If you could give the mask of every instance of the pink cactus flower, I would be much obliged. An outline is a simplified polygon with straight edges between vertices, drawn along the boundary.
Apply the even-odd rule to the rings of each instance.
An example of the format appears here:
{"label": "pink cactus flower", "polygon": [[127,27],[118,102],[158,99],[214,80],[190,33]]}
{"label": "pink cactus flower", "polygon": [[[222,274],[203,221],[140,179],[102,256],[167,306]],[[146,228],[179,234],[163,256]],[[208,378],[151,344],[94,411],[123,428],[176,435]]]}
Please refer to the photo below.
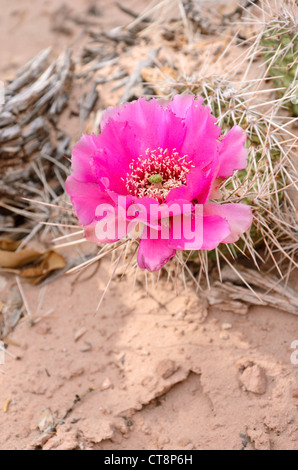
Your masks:
{"label": "pink cactus flower", "polygon": [[[131,222],[138,222],[139,237],[138,264],[143,269],[154,271],[161,269],[179,250],[188,250],[189,244],[183,232],[178,238],[173,236],[173,220],[187,215],[192,227],[198,217],[195,212],[196,205],[201,206],[200,224],[202,231],[200,239],[192,245],[192,249],[212,250],[222,243],[236,242],[243,233],[248,230],[252,222],[252,213],[250,207],[244,204],[223,204],[214,201],[220,198],[219,183],[233,175],[234,170],[246,169],[247,163],[247,151],[244,147],[246,137],[240,127],[235,126],[224,136],[209,108],[203,105],[203,99],[188,95],[176,95],[172,101],[165,103],[154,99],[147,101],[143,98],[105,111],[102,119],[100,135],[84,135],[72,151],[72,173],[66,183],[66,189],[71,198],[75,213],[84,229],[86,238],[97,243],[112,243],[126,236],[131,229]],[[109,212],[110,207],[116,225],[116,233],[99,237],[95,227]],[[148,210],[129,214],[129,208],[138,205]],[[170,226],[169,236],[165,238],[160,235],[164,225]],[[174,204],[175,209],[169,214],[166,210]],[[121,234],[117,231],[121,221]],[[152,208],[157,209],[152,216]],[[102,211],[97,208],[107,209]]]}

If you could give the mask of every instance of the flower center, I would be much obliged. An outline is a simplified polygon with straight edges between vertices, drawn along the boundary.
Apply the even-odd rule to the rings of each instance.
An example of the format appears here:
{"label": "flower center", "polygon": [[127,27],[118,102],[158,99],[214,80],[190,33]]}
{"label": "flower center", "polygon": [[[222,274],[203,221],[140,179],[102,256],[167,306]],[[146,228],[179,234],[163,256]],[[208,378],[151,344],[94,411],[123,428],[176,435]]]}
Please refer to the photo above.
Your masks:
{"label": "flower center", "polygon": [[129,167],[131,171],[126,175],[126,187],[129,193],[138,197],[151,197],[157,199],[161,204],[165,201],[168,194],[171,190],[187,183],[186,176],[190,171],[192,167],[191,162],[187,161],[188,157],[187,155],[180,157],[179,153],[174,150],[171,152],[167,149],[163,149],[159,147],[157,150],[153,150],[147,149],[145,157],[141,155],[135,160],[134,158]]}

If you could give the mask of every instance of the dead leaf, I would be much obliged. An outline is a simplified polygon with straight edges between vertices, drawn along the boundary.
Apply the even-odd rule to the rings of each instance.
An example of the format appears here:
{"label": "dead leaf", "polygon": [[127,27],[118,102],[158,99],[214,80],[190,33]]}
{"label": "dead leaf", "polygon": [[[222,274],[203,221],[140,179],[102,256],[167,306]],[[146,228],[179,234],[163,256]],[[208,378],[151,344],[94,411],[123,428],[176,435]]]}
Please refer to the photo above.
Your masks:
{"label": "dead leaf", "polygon": [[41,255],[41,253],[34,250],[29,250],[25,249],[18,252],[15,252],[7,250],[0,250],[0,266],[4,268],[10,268],[8,269],[16,268],[20,268],[35,261],[39,259]]}
{"label": "dead leaf", "polygon": [[54,251],[49,251],[39,265],[24,269],[21,274],[22,277],[27,279],[31,284],[36,285],[42,281],[52,272],[59,269],[63,269],[66,265],[65,259],[59,254]]}
{"label": "dead leaf", "polygon": [[2,239],[1,241],[0,239],[0,250],[6,251],[15,252],[19,246],[21,242],[19,241],[14,241],[6,239]]}
{"label": "dead leaf", "polygon": [[[52,250],[43,252],[29,249],[23,249],[19,251],[16,251],[21,242],[17,242],[4,239],[5,240],[0,240],[0,263],[1,271],[11,272],[27,279],[31,284],[35,285],[42,281],[52,272],[59,269],[63,269],[66,265],[64,258],[59,254]],[[33,263],[39,263],[24,269],[23,271],[19,268],[22,268]]]}

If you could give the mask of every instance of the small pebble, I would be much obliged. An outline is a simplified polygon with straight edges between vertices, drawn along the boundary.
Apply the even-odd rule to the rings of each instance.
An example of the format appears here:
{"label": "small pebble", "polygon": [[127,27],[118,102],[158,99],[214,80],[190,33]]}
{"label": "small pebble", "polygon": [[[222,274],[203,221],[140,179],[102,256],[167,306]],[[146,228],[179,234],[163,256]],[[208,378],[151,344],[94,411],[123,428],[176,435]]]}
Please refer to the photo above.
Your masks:
{"label": "small pebble", "polygon": [[110,379],[108,378],[106,378],[102,384],[101,386],[101,390],[103,391],[109,389],[113,387],[113,385]]}
{"label": "small pebble", "polygon": [[182,320],[180,321],[184,320],[186,314],[184,313],[186,312],[181,311],[179,312],[178,312],[176,316],[177,320]]}
{"label": "small pebble", "polygon": [[252,365],[254,366],[247,367],[240,377],[240,381],[243,386],[245,390],[259,395],[262,395],[266,393],[267,385],[267,379],[266,374],[264,369],[258,365]]}
{"label": "small pebble", "polygon": [[160,361],[157,367],[157,372],[163,379],[167,379],[173,375],[178,369],[179,368],[174,361],[167,359]]}
{"label": "small pebble", "polygon": [[232,324],[228,323],[223,323],[221,327],[223,331],[224,330],[227,330],[232,329]]}
{"label": "small pebble", "polygon": [[228,340],[230,337],[230,335],[229,334],[225,332],[221,332],[220,335],[220,339],[224,340]]}

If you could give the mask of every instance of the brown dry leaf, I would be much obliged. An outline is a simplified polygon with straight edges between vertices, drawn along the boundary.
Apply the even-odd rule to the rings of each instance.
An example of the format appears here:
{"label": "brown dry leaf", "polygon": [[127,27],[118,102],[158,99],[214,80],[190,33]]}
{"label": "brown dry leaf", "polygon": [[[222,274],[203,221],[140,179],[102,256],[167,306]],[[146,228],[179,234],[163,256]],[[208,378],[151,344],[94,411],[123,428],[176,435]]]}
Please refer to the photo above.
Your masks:
{"label": "brown dry leaf", "polygon": [[51,272],[59,269],[63,269],[66,265],[65,259],[59,254],[54,251],[48,251],[43,259],[40,264],[29,268],[24,269],[21,274],[22,277],[27,279],[31,284],[35,285],[39,283],[47,277]]}
{"label": "brown dry leaf", "polygon": [[2,239],[1,241],[0,239],[0,250],[12,252],[15,252],[19,246],[21,242],[19,241],[14,241],[6,239]]}
{"label": "brown dry leaf", "polygon": [[21,251],[17,252],[6,250],[0,250],[0,265],[1,267],[10,269],[15,268],[20,268],[37,260],[41,257],[42,253],[29,249],[19,250]]}
{"label": "brown dry leaf", "polygon": [[154,90],[157,95],[162,95],[166,92],[167,86],[165,86],[165,79],[167,78],[177,80],[177,75],[175,70],[167,66],[160,69],[152,67],[146,67],[142,69],[141,74],[143,80],[149,84]]}
{"label": "brown dry leaf", "polygon": [[[43,280],[53,271],[64,268],[66,265],[64,258],[59,254],[51,250],[51,251],[40,252],[32,249],[23,249],[19,251],[16,251],[20,244],[21,243],[4,239],[0,241],[0,267],[5,269],[1,271],[13,272],[27,279],[32,284],[37,284]],[[21,271],[22,268],[33,263],[39,263],[40,264],[36,264]]]}

